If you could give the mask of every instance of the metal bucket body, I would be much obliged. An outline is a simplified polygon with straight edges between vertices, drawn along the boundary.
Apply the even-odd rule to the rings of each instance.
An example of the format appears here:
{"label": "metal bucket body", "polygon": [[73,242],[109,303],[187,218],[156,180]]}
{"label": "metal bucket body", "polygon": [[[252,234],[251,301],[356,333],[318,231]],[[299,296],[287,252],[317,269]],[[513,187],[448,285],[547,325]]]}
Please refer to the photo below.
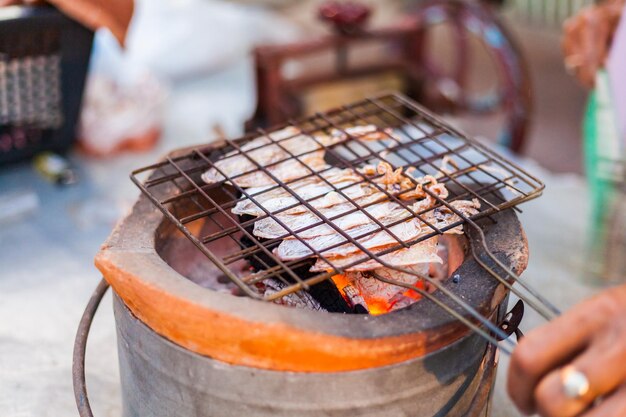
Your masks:
{"label": "metal bucket body", "polygon": [[124,417],[238,417],[247,416],[298,417],[329,416],[333,417],[486,416],[496,364],[495,352],[480,336],[472,334],[447,347],[423,357],[388,366],[347,372],[313,373],[276,371],[233,365],[191,352],[160,336],[132,315],[117,295],[114,296],[114,308],[117,326]]}

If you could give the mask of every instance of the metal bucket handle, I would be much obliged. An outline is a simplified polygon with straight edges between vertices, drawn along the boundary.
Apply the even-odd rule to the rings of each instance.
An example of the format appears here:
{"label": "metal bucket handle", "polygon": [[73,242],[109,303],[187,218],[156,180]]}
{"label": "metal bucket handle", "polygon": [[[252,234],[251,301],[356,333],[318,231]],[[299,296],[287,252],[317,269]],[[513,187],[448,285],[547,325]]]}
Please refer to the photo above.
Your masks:
{"label": "metal bucket handle", "polygon": [[74,395],[80,417],[94,417],[90,406],[86,388],[85,367],[85,360],[87,340],[93,319],[103,297],[108,290],[109,284],[102,278],[92,295],[81,318],[75,340],[73,353],[72,374]]}

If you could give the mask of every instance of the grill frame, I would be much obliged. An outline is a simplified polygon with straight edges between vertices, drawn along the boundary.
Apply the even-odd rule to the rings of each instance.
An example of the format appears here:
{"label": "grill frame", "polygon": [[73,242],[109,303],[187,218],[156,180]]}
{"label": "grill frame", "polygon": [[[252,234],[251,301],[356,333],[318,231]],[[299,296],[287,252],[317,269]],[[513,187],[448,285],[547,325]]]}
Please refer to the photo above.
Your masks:
{"label": "grill frame", "polygon": [[[160,335],[193,352],[225,362],[259,368],[300,372],[331,372],[364,369],[398,363],[411,358],[429,355],[471,333],[468,327],[427,298],[404,308],[382,315],[333,314],[309,309],[291,308],[246,297],[237,297],[202,286],[189,271],[197,263],[190,255],[211,263],[178,230],[146,196],[141,194],[129,214],[116,227],[96,256],[95,263],[107,281],[135,316]],[[478,222],[483,228],[489,249],[516,274],[521,274],[527,266],[528,250],[524,232],[514,211],[506,210],[493,216],[497,223],[485,219]],[[457,283],[452,279],[442,282],[446,290],[463,297],[476,310],[488,318],[509,293],[472,258],[468,256],[462,266],[453,273],[462,277]],[[446,295],[438,290],[431,294],[437,301],[448,302]],[[461,306],[451,304],[457,314],[468,314]],[[218,268],[202,268],[198,274],[210,274]],[[471,244],[476,242],[472,230],[468,230]],[[170,155],[176,156],[187,151],[179,150]]]}
{"label": "grill frame", "polygon": [[[349,267],[372,259],[389,268],[396,269],[384,261],[381,256],[410,246],[460,225],[469,224],[540,196],[544,187],[540,180],[447,124],[427,110],[399,94],[385,94],[276,127],[268,131],[261,129],[236,140],[225,140],[207,147],[196,148],[176,157],[167,156],[165,161],[132,171],[131,179],[160,211],[208,258],[230,279],[252,298],[272,301],[325,280]],[[424,187],[425,191],[436,201],[435,207],[416,213],[399,197],[407,191],[392,194],[373,181],[381,176],[369,177],[359,173],[362,179],[356,183],[376,187],[390,201],[394,201],[410,212],[411,216],[385,225],[370,216],[378,226],[367,234],[384,230],[397,241],[394,246],[375,253],[362,246],[359,241],[367,235],[354,237],[337,228],[331,220],[361,210],[373,204],[362,205],[344,193],[346,187],[338,188],[326,181],[332,190],[339,194],[354,207],[329,220],[310,203],[323,195],[304,200],[289,185],[302,180],[305,176],[287,181],[280,181],[268,168],[294,159],[303,164],[301,158],[320,149],[332,156],[345,167],[351,167],[376,159],[390,162],[388,155],[395,156],[406,149],[417,158],[419,165],[406,163],[403,168],[412,165],[422,174],[442,173],[441,183],[452,184],[464,191],[448,200],[442,199]],[[236,191],[255,203],[265,211],[265,215],[240,223],[228,213],[240,197],[229,190],[232,200],[218,203],[209,195],[212,188],[219,187],[227,190],[233,188],[234,180],[250,171],[230,177],[221,171],[224,180],[211,184],[204,184],[198,177],[199,173],[206,171],[231,151],[243,156],[256,165],[254,172],[269,176],[276,185],[253,196],[235,184]],[[367,143],[351,137],[346,141],[328,148],[315,135],[333,129],[344,130],[347,124],[364,124],[375,120],[388,121],[385,125],[375,123],[388,140],[397,143],[392,148],[373,150]],[[283,263],[270,252],[287,236],[297,239],[309,247],[315,255],[332,266],[332,272],[324,272],[302,280],[293,270],[309,262],[307,258]],[[319,251],[309,246],[297,233],[325,223],[342,235],[344,241]],[[295,126],[316,142],[315,149],[295,155],[280,144],[294,136],[274,140],[271,133],[288,126]],[[258,136],[267,136],[269,142],[252,150],[268,146],[278,146],[288,157],[264,166],[255,161],[242,147]],[[254,242],[254,252],[247,248],[225,259],[210,251],[205,245],[221,238],[234,237],[236,232],[246,236]],[[298,230],[291,230],[276,216],[282,212],[302,204],[321,220]],[[232,226],[210,236],[196,236],[187,225],[203,218],[211,219],[216,212],[233,219]],[[338,267],[324,257],[323,252],[347,243],[355,245],[366,256],[354,264]],[[254,272],[242,278],[228,264],[260,253],[268,256],[277,263],[261,272]],[[428,233],[406,243],[390,232],[387,228],[416,217],[432,229]],[[270,216],[287,231],[285,236],[264,242],[252,235],[247,229],[257,221]],[[298,201],[293,205],[269,212],[254,197],[277,188],[285,190]],[[285,273],[294,281],[282,290],[265,297],[250,286],[270,277],[280,277]],[[445,207],[462,219],[439,229],[423,218],[424,214],[439,207]],[[449,204],[460,198],[478,198],[483,206],[477,215],[468,218]],[[199,209],[198,213],[182,218],[170,209],[173,203],[186,198],[191,199]],[[446,157],[461,159],[464,165],[456,165],[456,172],[446,173],[434,163]],[[497,164],[506,175],[503,179],[483,167],[488,163]],[[393,127],[401,129],[407,141],[403,142],[384,129]],[[162,196],[155,190],[165,184],[175,185],[162,189],[177,190],[175,194]],[[510,199],[503,198],[502,190],[516,188],[518,194]],[[348,161],[338,150],[350,150],[355,158]],[[368,153],[360,156],[351,147],[357,144]],[[466,157],[473,152],[483,157],[480,161],[472,161]],[[422,134],[419,138],[407,133],[408,125]],[[416,145],[432,154],[426,157],[415,152]],[[463,179],[470,179],[478,189],[473,189],[464,184]],[[524,189],[512,184],[510,180],[516,180],[524,185]],[[325,181],[321,174],[311,169],[311,174]],[[482,174],[482,182],[474,178],[473,172]],[[209,201],[209,208],[193,196]],[[498,275],[503,281],[510,278],[500,271]],[[385,116],[399,123],[393,126]],[[453,142],[458,146],[450,147],[445,141]],[[484,182],[485,176],[493,182]],[[435,144],[439,152],[432,151]],[[414,186],[419,183],[413,177]],[[495,196],[500,202],[492,202]],[[146,174],[150,178],[141,180]]]}

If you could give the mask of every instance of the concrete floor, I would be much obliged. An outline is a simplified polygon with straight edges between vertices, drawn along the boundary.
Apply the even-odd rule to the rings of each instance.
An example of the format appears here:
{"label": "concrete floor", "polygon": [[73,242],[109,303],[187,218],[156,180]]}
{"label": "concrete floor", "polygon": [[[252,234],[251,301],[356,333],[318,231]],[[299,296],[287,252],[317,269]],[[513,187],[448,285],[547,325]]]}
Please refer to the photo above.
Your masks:
{"label": "concrete floor", "polygon": [[571,172],[582,173],[582,119],[587,92],[580,86],[565,72],[560,47],[560,34],[553,29],[517,25],[513,25],[515,34],[520,42],[530,68],[535,107],[525,155],[535,160],[553,172]]}
{"label": "concrete floor", "polygon": [[[8,417],[52,417],[76,415],[71,382],[71,360],[73,339],[82,310],[100,277],[91,260],[110,230],[115,220],[125,212],[137,194],[126,175],[129,170],[156,157],[157,152],[146,155],[120,158],[113,163],[98,163],[78,160],[82,183],[76,187],[60,190],[46,183],[26,167],[0,173],[1,194],[26,187],[40,195],[41,207],[29,217],[2,225],[0,232],[0,375],[0,415]],[[527,161],[523,165],[546,181],[547,189],[544,197],[525,205],[521,219],[528,237],[531,252],[530,265],[522,277],[540,290],[559,307],[565,309],[595,290],[582,282],[585,230],[585,219],[587,215],[586,188],[580,178],[568,175],[554,175]],[[106,297],[95,320],[87,354],[88,387],[96,416],[119,417],[121,412],[115,335],[110,296]],[[494,398],[493,417],[519,417],[504,392],[507,358],[502,356]],[[522,324],[525,332],[543,321],[530,311]],[[563,216],[563,207],[568,207],[568,216]]]}

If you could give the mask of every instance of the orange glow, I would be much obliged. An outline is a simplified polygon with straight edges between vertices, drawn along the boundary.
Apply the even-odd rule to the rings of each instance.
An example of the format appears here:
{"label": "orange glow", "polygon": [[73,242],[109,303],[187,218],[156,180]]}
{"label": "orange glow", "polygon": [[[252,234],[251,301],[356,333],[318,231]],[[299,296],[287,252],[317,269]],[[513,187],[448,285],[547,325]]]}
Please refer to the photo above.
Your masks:
{"label": "orange glow", "polygon": [[[405,296],[411,298],[415,300],[418,300],[422,298],[422,295],[416,291],[412,289],[408,289],[402,294]],[[424,290],[425,286],[423,280],[419,280],[419,281],[415,283],[415,286],[420,289]]]}
{"label": "orange glow", "polygon": [[394,305],[383,299],[373,299],[368,301],[368,307],[370,315],[381,315],[389,312]]}
{"label": "orange glow", "polygon": [[345,295],[343,291],[343,288],[348,285],[352,284],[352,282],[344,275],[339,274],[331,277],[336,286],[340,291],[341,293]]}
{"label": "orange glow", "polygon": [[352,285],[352,281],[348,279],[345,275],[339,274],[331,277],[335,285],[339,290],[339,291],[342,296],[346,301],[347,302],[349,302],[348,297],[345,292],[344,288],[349,285]]}
{"label": "orange glow", "polygon": [[[380,315],[389,313],[394,306],[396,302],[379,298],[370,298],[366,300],[367,302],[367,307],[371,315]],[[339,290],[343,297],[347,299],[344,288],[349,285],[353,285],[354,283],[344,275],[340,274],[331,277],[336,286]],[[401,294],[417,301],[423,297],[418,292],[412,289],[408,289]],[[420,280],[413,285],[421,289],[425,288],[424,282]]]}

